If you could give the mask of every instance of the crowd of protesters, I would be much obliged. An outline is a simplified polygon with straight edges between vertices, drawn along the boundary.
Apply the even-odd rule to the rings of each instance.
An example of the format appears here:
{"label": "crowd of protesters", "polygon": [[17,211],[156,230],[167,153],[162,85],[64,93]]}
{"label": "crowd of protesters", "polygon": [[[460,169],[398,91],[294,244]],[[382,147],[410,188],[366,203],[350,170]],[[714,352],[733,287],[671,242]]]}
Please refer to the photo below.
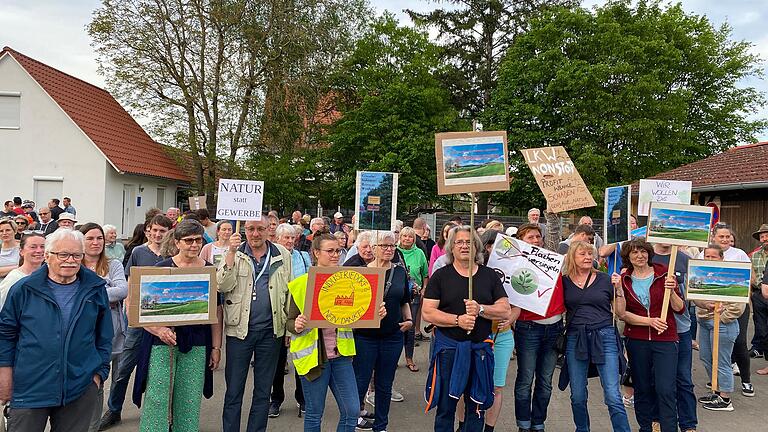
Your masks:
{"label": "crowd of protesters", "polygon": [[[419,373],[413,348],[426,341],[430,349],[425,396],[427,410],[436,409],[434,431],[492,432],[500,416],[514,416],[519,432],[545,431],[555,369],[560,366],[559,389],[570,388],[573,423],[577,432],[589,431],[587,378],[598,376],[613,431],[630,431],[628,409],[633,409],[641,432],[697,431],[697,405],[712,411],[733,411],[734,375],[738,370],[743,397],[755,396],[750,362],[768,353],[768,223],[752,234],[761,246],[748,254],[734,245],[734,231],[726,224],[715,225],[708,248],[678,252],[675,268],[670,271],[671,246],[634,238],[622,244],[605,244],[585,215],[568,238],[563,239],[559,214],[530,209],[527,223],[512,228],[490,219],[473,228],[455,216],[436,231],[419,217],[409,227],[396,220],[394,230],[375,233],[354,230],[339,211],[330,219],[295,212],[282,220],[275,211],[255,222],[213,221],[208,210],[151,209],[126,242],[120,240],[115,226],[79,220],[69,197],[51,199],[44,207],[18,197],[5,202],[0,220],[0,401],[8,404],[8,430],[43,431],[49,422],[53,431],[101,431],[120,423],[129,381],[133,375],[132,401],[142,408],[140,431],[198,431],[202,399],[213,396],[213,371],[223,366],[225,386],[222,431],[239,432],[248,374],[254,368],[246,431],[266,431],[268,420],[279,416],[286,398],[284,376],[294,369],[296,405],[306,431],[320,431],[330,388],[340,414],[337,431],[387,430],[392,402],[404,399],[393,387],[401,355],[409,372]],[[142,266],[187,268],[216,267],[216,323],[207,325],[132,327],[127,326],[128,289],[132,268]],[[374,267],[387,269],[378,329],[310,328],[303,306],[311,267]],[[499,234],[566,256],[548,308],[543,316],[510,304],[499,275],[486,264]],[[687,261],[691,258],[752,263],[752,306],[686,300]],[[719,315],[718,387],[697,398],[693,391],[692,366],[694,350],[711,377],[715,313]],[[502,405],[511,359],[518,359],[511,404]],[[748,347],[746,333],[750,315],[754,316],[755,335]],[[111,376],[109,396],[104,402],[104,384]],[[754,372],[768,376],[768,366]]]}

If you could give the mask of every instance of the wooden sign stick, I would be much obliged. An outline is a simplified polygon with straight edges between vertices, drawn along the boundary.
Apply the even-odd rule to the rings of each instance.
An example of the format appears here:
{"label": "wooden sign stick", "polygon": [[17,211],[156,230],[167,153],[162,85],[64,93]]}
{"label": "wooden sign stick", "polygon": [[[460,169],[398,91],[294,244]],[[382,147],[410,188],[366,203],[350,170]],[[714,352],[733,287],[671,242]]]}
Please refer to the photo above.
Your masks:
{"label": "wooden sign stick", "polygon": [[721,306],[721,302],[715,302],[714,311],[714,330],[712,346],[712,367],[711,388],[713,392],[717,392],[718,388],[718,364],[719,342],[719,335],[720,315],[719,310]]}
{"label": "wooden sign stick", "polygon": [[169,378],[169,394],[168,411],[168,415],[169,431],[172,430],[173,420],[173,415],[174,383],[174,372],[175,368],[174,355],[174,346],[169,346],[170,359]]}
{"label": "wooden sign stick", "polygon": [[474,235],[475,231],[474,224],[474,209],[475,197],[474,193],[470,193],[471,202],[470,211],[470,255],[469,270],[468,293],[468,299],[471,300],[473,299],[473,278],[474,260],[475,256],[474,251]]}
{"label": "wooden sign stick", "polygon": [[239,220],[237,220],[236,223],[235,233],[240,234],[240,225],[241,221]]}
{"label": "wooden sign stick", "polygon": [[[676,282],[675,269],[676,262],[678,250],[678,246],[673,244],[671,252],[667,277],[668,281],[670,279]],[[660,319],[666,321],[671,293],[671,289],[665,289],[664,297]]]}

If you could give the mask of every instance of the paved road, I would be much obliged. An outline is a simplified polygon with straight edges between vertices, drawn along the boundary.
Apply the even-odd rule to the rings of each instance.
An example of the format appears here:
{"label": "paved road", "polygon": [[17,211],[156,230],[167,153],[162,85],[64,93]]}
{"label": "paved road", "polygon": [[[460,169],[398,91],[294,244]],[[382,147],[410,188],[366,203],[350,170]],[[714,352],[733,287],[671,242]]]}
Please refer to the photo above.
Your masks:
{"label": "paved road", "polygon": [[[753,373],[751,377],[758,395],[749,399],[736,392],[733,399],[735,410],[731,412],[715,412],[699,409],[699,432],[732,431],[736,432],[768,431],[768,377],[760,376]],[[421,372],[413,373],[404,367],[402,358],[395,382],[395,388],[404,394],[405,402],[393,403],[390,412],[389,431],[432,431],[434,411],[424,415],[423,391],[425,380],[425,364],[428,351],[427,344],[423,343],[416,350],[416,362],[421,368]],[[223,370],[215,372],[215,395],[211,400],[203,400],[200,430],[210,432],[221,431],[221,412],[223,404],[224,384]],[[549,418],[546,423],[548,432],[566,432],[574,430],[570,408],[569,393],[555,389],[549,410]],[[303,424],[297,413],[292,397],[294,386],[292,373],[286,377],[286,393],[288,398],[279,417],[269,421],[268,431],[301,431]],[[603,404],[601,388],[597,380],[592,378],[589,389],[591,397],[589,403],[593,432],[611,431],[607,410]],[[508,372],[508,385],[504,392],[505,400],[500,419],[496,431],[516,431],[512,396],[514,379],[516,372],[516,363],[513,359]],[[123,423],[109,430],[117,432],[138,431],[139,412],[133,404],[127,405],[123,413]],[[338,414],[335,403],[329,391],[322,431],[335,431]],[[708,382],[702,364],[695,350],[693,368],[696,395],[705,394],[704,384]],[[764,359],[752,361],[752,371],[768,365]],[[633,410],[628,411],[633,430],[637,430]],[[247,414],[250,400],[249,396],[243,410]],[[246,414],[243,418],[242,430],[245,431]],[[246,389],[252,388],[250,377]],[[740,384],[738,376],[736,382],[737,389]],[[560,372],[555,371],[555,381]]]}

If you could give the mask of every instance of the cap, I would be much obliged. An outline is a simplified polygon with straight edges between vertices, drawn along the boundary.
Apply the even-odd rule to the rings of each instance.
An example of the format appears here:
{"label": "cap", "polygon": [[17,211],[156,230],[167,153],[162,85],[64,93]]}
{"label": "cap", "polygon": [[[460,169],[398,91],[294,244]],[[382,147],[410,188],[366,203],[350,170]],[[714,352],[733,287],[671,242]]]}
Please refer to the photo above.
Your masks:
{"label": "cap", "polygon": [[334,214],[334,218],[338,219],[339,218],[343,218],[343,214],[341,212],[337,212]]}
{"label": "cap", "polygon": [[28,208],[26,207],[33,208],[34,208],[35,204],[33,201],[29,200],[24,200],[21,207],[24,208]]}
{"label": "cap", "polygon": [[76,216],[71,213],[67,212],[63,212],[65,213],[61,213],[58,218],[59,221],[64,220],[69,220],[76,223],[77,221],[75,217]]}
{"label": "cap", "polygon": [[513,226],[512,227],[508,227],[506,230],[506,235],[510,236],[514,236],[517,234],[518,228]]}
{"label": "cap", "polygon": [[759,240],[760,234],[763,233],[768,232],[768,224],[762,224],[758,230],[752,234],[753,238],[754,238],[757,240]]}

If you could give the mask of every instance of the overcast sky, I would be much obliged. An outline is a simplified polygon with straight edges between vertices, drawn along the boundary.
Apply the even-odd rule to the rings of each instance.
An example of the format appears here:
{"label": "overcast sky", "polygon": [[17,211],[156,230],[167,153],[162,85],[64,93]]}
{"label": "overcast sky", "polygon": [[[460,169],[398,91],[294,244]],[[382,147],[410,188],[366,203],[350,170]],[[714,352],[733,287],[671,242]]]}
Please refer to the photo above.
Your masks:
{"label": "overcast sky", "polygon": [[[94,9],[101,4],[99,0],[0,0],[0,44],[11,47],[29,56],[84,80],[100,86],[104,86],[104,78],[98,74],[95,54],[90,45],[90,39],[85,30]],[[768,18],[768,0],[681,0],[685,10],[706,16],[717,25],[727,22],[733,27],[733,38],[751,41],[755,45],[754,52],[760,54],[763,59],[768,59],[768,34],[763,27]],[[371,0],[379,12],[389,10],[395,13],[402,21],[407,22],[403,9],[407,7],[422,11],[432,9],[435,4],[422,0]],[[768,81],[754,80],[747,83],[768,93]],[[606,0],[585,0],[585,5],[603,4]],[[768,118],[768,107],[758,117]],[[767,133],[760,139],[768,139]]]}

